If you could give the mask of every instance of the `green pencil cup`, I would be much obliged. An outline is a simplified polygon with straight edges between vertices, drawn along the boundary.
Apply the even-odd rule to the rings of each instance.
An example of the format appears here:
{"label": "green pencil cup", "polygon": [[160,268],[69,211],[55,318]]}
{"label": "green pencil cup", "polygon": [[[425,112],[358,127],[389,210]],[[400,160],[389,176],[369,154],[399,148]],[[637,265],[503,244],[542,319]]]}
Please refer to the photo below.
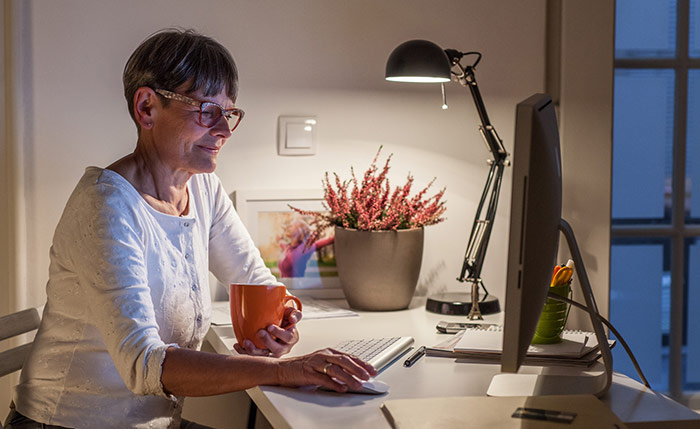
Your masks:
{"label": "green pencil cup", "polygon": [[[532,340],[532,344],[552,344],[562,342],[561,336],[567,320],[570,308],[569,304],[567,303],[548,298],[545,304],[542,312]],[[549,291],[566,298],[571,296],[571,282],[563,285],[550,287]]]}

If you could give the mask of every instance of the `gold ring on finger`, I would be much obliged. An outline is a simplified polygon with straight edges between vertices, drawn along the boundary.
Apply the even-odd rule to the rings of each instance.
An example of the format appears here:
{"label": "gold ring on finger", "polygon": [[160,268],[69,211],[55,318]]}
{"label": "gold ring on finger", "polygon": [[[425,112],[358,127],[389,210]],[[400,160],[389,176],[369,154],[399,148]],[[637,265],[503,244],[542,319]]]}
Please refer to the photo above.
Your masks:
{"label": "gold ring on finger", "polygon": [[323,368],[323,373],[327,375],[328,373],[328,368],[332,365],[334,364],[331,363],[327,363]]}

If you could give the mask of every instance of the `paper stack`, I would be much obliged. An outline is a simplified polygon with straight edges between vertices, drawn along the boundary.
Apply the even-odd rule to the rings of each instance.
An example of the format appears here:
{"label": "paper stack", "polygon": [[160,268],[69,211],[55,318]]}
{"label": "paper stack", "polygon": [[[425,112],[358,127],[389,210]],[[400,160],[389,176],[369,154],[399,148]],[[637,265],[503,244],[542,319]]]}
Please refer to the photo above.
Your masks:
{"label": "paper stack", "polygon": [[[524,363],[526,365],[536,365],[540,366],[551,365],[580,366],[589,367],[600,357],[598,342],[594,333],[582,331],[564,331],[562,335],[562,342],[555,344],[546,344],[530,345]],[[426,355],[457,358],[481,363],[488,362],[499,363],[502,350],[503,335],[501,326],[493,326],[487,329],[469,329],[456,334],[445,341],[432,347],[426,348]],[[614,346],[615,340],[609,340],[609,347]]]}

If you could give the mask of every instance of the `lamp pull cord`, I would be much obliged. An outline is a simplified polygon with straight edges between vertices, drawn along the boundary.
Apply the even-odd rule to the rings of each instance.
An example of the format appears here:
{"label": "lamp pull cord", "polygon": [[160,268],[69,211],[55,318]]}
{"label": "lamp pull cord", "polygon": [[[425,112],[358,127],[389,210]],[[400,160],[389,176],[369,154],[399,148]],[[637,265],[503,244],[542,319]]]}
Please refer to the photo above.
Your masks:
{"label": "lamp pull cord", "polygon": [[443,110],[446,110],[448,107],[446,100],[446,94],[445,87],[444,83],[441,83],[442,101],[442,106],[441,106]]}

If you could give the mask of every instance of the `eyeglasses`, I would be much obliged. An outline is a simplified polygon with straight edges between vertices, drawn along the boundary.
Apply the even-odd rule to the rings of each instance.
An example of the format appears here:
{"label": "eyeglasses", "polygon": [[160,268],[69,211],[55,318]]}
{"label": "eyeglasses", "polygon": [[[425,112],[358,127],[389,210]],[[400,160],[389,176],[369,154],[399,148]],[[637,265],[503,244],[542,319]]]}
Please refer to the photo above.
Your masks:
{"label": "eyeglasses", "polygon": [[225,109],[217,103],[206,101],[199,101],[183,95],[166,90],[158,89],[154,89],[154,91],[165,98],[182,102],[194,106],[199,107],[199,117],[198,121],[201,126],[208,128],[215,126],[222,116],[225,117],[231,130],[234,131],[244,116],[244,111],[239,108],[235,108]]}

